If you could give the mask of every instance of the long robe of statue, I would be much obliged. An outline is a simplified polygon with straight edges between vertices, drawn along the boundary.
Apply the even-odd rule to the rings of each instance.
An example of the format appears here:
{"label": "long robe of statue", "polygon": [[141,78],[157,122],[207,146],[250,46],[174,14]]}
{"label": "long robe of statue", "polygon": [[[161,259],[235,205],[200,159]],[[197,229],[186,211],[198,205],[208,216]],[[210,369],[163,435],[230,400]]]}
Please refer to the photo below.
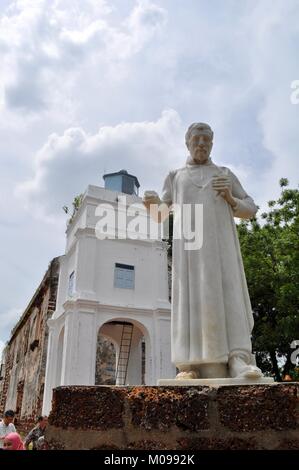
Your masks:
{"label": "long robe of statue", "polygon": [[[162,201],[168,204],[203,204],[203,243],[201,248],[196,250],[185,250],[185,239],[173,239],[172,313],[172,360],[176,365],[227,362],[230,354],[239,351],[251,355],[251,331],[254,324],[234,217],[247,218],[253,217],[257,210],[253,201],[246,193],[237,178],[229,169],[215,165],[210,159],[203,165],[192,164],[190,160],[185,167],[170,173],[164,183]],[[232,193],[238,204],[234,210],[212,189],[212,177],[227,174],[232,180]],[[193,216],[196,212],[190,211]]]}
{"label": "long robe of statue", "polygon": [[[251,352],[251,333],[253,326],[253,318],[234,217],[251,218],[256,214],[257,207],[242,187],[238,179],[228,168],[218,166],[212,162],[210,155],[213,145],[213,132],[209,125],[202,123],[193,123],[188,129],[185,137],[189,155],[185,167],[170,172],[165,181],[161,200],[155,191],[146,191],[143,200],[145,206],[150,212],[152,206],[163,202],[174,210],[173,264],[172,279],[172,361],[179,370],[178,379],[189,379],[209,377],[239,377],[257,379],[262,376],[261,370],[255,366],[255,359]],[[195,236],[201,233],[203,242],[191,248],[185,244],[192,232]],[[197,224],[199,212],[201,216],[201,228]],[[188,218],[184,214],[188,207],[189,217],[189,231]]]}

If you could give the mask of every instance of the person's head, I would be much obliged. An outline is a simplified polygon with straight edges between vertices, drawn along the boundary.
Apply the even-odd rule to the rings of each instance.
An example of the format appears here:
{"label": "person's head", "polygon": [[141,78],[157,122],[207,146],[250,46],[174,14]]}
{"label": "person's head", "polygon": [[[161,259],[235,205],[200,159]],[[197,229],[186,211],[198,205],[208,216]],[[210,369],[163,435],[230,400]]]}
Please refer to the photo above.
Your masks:
{"label": "person's head", "polygon": [[45,440],[44,436],[42,436],[38,438],[36,445],[37,450],[48,450],[49,448],[49,447],[46,440]]}
{"label": "person's head", "polygon": [[38,425],[43,431],[46,428],[48,420],[47,416],[39,416],[38,419]]}
{"label": "person's head", "polygon": [[210,126],[204,123],[192,123],[189,127],[186,133],[185,138],[186,145],[194,162],[200,164],[205,163],[208,159],[210,155],[212,149],[213,143],[213,132]]}
{"label": "person's head", "polygon": [[5,411],[4,415],[3,420],[6,426],[14,421],[15,414],[13,410],[9,410]]}
{"label": "person's head", "polygon": [[3,449],[6,450],[24,450],[24,446],[20,436],[18,433],[12,432],[14,433],[9,433],[5,438],[3,444]]}

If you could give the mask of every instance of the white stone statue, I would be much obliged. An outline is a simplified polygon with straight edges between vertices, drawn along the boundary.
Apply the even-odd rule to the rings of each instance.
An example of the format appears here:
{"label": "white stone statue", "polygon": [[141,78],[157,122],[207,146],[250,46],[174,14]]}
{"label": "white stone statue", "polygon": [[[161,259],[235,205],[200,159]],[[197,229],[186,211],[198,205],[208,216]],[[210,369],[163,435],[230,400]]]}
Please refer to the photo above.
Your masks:
{"label": "white stone statue", "polygon": [[255,358],[251,351],[251,333],[253,326],[253,318],[240,249],[234,217],[250,218],[255,215],[257,208],[252,199],[245,191],[236,176],[227,167],[220,167],[213,163],[210,157],[213,144],[213,132],[206,123],[193,123],[186,132],[186,144],[190,154],[184,167],[170,172],[165,181],[161,200],[155,191],[145,191],[143,202],[149,211],[152,204],[166,203],[167,205],[202,204],[203,210],[203,242],[201,248],[194,250],[185,250],[185,240],[173,239],[172,300],[172,361],[179,370],[176,379],[219,378],[231,377],[251,379],[259,379],[263,374],[255,364]]}

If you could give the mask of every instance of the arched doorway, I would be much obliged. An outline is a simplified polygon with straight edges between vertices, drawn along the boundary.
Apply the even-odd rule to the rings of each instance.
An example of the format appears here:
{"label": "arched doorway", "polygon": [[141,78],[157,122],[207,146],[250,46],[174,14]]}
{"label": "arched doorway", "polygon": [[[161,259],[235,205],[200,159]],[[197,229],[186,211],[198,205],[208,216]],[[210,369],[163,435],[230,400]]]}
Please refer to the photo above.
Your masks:
{"label": "arched doorway", "polygon": [[95,383],[97,385],[112,384],[121,385],[142,385],[146,384],[147,370],[147,355],[149,350],[146,330],[138,322],[121,319],[116,319],[102,325],[98,333],[96,360]]}

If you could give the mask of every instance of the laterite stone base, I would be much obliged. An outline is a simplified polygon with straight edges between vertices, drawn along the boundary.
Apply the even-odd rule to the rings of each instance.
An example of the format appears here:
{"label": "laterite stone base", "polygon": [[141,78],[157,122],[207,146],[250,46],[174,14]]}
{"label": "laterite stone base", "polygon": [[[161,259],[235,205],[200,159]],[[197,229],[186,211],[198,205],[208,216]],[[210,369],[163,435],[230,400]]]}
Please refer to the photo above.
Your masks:
{"label": "laterite stone base", "polygon": [[266,449],[299,449],[298,410],[298,395],[299,383],[276,384],[268,385],[218,386],[218,388],[206,386],[179,387],[167,386],[118,387],[114,386],[68,386],[56,388],[53,393],[53,405],[46,434],[51,449],[90,449],[123,450],[127,449],[162,450],[190,450],[217,449],[221,450]]}

